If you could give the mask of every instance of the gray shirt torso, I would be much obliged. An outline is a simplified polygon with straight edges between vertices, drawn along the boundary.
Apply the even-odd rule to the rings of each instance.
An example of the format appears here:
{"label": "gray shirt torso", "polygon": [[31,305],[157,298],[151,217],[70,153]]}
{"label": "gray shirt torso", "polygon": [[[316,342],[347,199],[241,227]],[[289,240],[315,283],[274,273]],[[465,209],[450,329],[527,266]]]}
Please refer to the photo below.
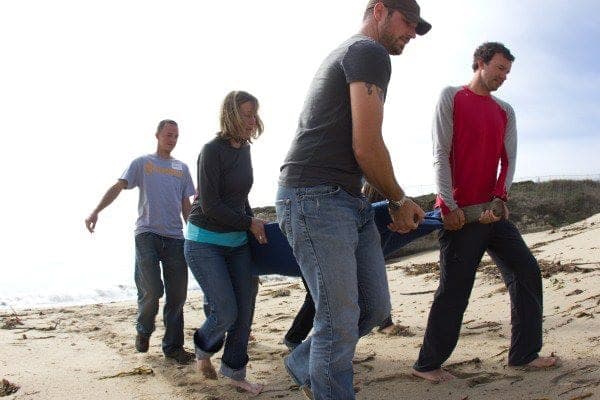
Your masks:
{"label": "gray shirt torso", "polygon": [[323,184],[336,184],[351,194],[360,195],[363,174],[356,160],[352,146],[352,126],[349,84],[353,82],[364,82],[374,84],[386,92],[391,73],[391,64],[389,54],[383,46],[365,35],[355,35],[346,41],[336,49],[325,59],[314,77],[301,113],[295,137],[282,167],[279,181],[282,186],[291,187],[308,187]]}
{"label": "gray shirt torso", "polygon": [[239,148],[232,147],[228,141],[218,137],[205,144],[198,158],[198,196],[192,206],[189,221],[195,225],[204,229],[215,232],[226,232],[245,231],[250,228],[252,212],[248,202],[248,196],[253,183],[253,173],[250,150],[250,145],[246,144]]}
{"label": "gray shirt torso", "polygon": [[136,158],[119,178],[127,181],[127,189],[139,187],[138,218],[136,224],[135,234],[149,232],[168,237],[183,239],[182,228],[182,201],[187,197],[193,196],[195,191],[192,179],[187,165],[176,159],[163,159],[154,154],[150,154]]}

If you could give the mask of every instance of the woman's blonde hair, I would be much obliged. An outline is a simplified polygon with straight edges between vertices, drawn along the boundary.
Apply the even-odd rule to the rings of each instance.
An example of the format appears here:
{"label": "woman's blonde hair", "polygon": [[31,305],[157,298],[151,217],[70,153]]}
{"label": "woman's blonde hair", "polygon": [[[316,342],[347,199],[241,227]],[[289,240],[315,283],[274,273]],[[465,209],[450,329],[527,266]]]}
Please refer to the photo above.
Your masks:
{"label": "woman's blonde hair", "polygon": [[[231,139],[242,143],[247,141],[251,143],[253,139],[257,139],[262,133],[264,128],[262,121],[258,115],[259,103],[256,97],[244,91],[233,91],[228,93],[224,100],[221,108],[220,123],[220,132],[216,135],[227,140]],[[240,106],[247,102],[252,102],[255,108],[256,129],[251,135],[250,140],[243,139],[241,135],[244,130],[244,124],[240,112]]]}

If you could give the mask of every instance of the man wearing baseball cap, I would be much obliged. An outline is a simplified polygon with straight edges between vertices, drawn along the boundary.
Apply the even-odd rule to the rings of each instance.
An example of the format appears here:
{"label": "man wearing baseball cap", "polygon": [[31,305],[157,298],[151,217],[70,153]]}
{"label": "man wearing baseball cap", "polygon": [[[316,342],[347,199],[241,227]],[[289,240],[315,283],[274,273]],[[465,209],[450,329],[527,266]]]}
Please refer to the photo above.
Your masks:
{"label": "man wearing baseball cap", "polygon": [[307,396],[316,399],[354,399],[352,359],[358,339],[383,321],[390,313],[390,298],[383,255],[371,205],[361,192],[362,182],[366,179],[389,200],[389,210],[392,220],[389,228],[398,232],[407,232],[416,228],[424,216],[423,210],[405,195],[395,178],[389,154],[382,137],[383,108],[391,72],[390,55],[399,55],[410,40],[429,31],[432,26],[421,18],[419,5],[413,0],[369,0],[360,31],[331,52],[321,65],[313,80],[300,117],[296,134],[281,170],[276,205],[278,223],[290,243],[314,301],[316,310],[312,336],[297,346],[283,362],[292,377]]}

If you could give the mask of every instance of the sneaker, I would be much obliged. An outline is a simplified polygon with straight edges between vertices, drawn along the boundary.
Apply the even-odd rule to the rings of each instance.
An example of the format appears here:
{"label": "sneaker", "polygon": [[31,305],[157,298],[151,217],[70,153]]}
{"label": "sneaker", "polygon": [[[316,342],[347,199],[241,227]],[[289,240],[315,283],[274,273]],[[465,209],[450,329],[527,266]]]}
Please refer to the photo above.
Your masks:
{"label": "sneaker", "polygon": [[136,336],[135,345],[136,350],[139,352],[144,353],[148,351],[149,347],[149,337],[144,336],[138,333]]}
{"label": "sneaker", "polygon": [[181,348],[171,353],[165,353],[165,357],[169,359],[171,359],[182,365],[187,365],[191,363],[191,362],[195,360],[195,354],[187,351],[185,349]]}

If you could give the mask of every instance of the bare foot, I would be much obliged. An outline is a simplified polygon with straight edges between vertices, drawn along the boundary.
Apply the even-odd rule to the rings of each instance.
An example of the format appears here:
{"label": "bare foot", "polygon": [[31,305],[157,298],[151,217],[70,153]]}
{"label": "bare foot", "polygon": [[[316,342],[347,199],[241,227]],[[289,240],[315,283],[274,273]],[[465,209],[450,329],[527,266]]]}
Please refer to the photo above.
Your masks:
{"label": "bare foot", "polygon": [[196,360],[197,368],[202,374],[205,378],[212,380],[217,380],[217,374],[210,360],[211,359],[204,359],[200,360]]}
{"label": "bare foot", "polygon": [[539,357],[527,364],[528,367],[537,368],[539,369],[552,367],[556,366],[558,361],[558,357],[551,355],[553,356],[545,357]]}
{"label": "bare foot", "polygon": [[409,326],[406,326],[398,324],[392,324],[388,326],[379,330],[379,332],[384,334],[388,336],[413,336],[413,335],[410,331]]}
{"label": "bare foot", "polygon": [[388,326],[379,330],[381,333],[392,336],[397,334],[399,330],[398,326],[396,324],[392,324]]}
{"label": "bare foot", "polygon": [[239,380],[241,381],[231,379],[230,384],[247,392],[248,392],[253,395],[258,395],[263,390],[264,386],[261,384],[256,383],[252,383],[244,379],[245,380]]}
{"label": "bare foot", "polygon": [[455,376],[448,372],[440,368],[432,371],[422,372],[412,369],[412,375],[435,383],[440,383],[449,381],[455,379]]}

